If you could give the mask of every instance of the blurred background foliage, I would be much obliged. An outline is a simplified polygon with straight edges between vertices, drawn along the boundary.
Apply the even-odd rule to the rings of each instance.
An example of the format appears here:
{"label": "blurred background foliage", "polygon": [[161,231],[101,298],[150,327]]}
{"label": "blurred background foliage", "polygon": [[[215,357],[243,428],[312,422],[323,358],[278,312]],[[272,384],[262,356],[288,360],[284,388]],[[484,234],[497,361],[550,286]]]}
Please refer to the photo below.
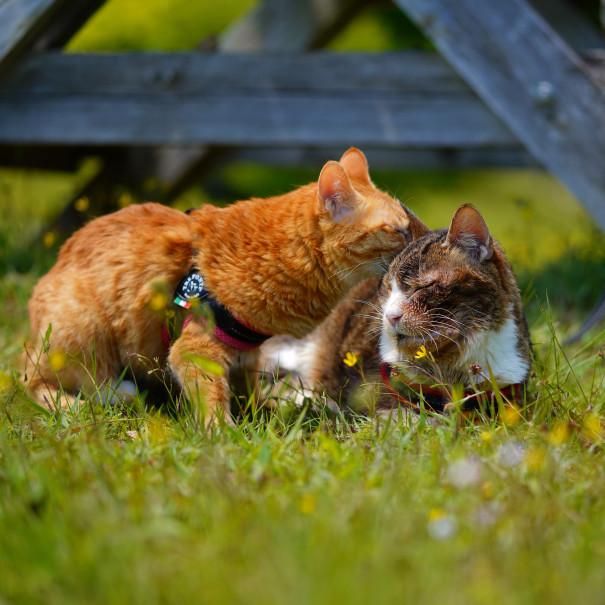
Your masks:
{"label": "blurred background foliage", "polygon": [[[576,326],[597,298],[605,282],[605,238],[578,202],[551,175],[535,169],[486,169],[434,171],[408,170],[403,165],[399,171],[371,170],[375,183],[394,194],[419,215],[432,229],[446,226],[458,205],[471,202],[481,210],[494,236],[500,240],[514,265],[525,293],[530,320],[535,330],[541,320],[534,294],[551,304],[556,324],[566,329]],[[77,174],[0,170],[0,208],[4,216],[0,226],[0,269],[6,313],[0,324],[5,353],[9,355],[21,345],[14,340],[27,332],[26,302],[35,280],[54,263],[59,243],[47,229],[70,197],[75,195],[94,169],[94,163],[86,162]],[[223,0],[219,3],[172,0],[109,0],[89,21],[68,44],[66,52],[183,51],[193,49],[214,38],[254,6],[253,0]],[[270,167],[240,162],[220,168],[206,181],[191,188],[175,201],[175,207],[183,209],[206,202],[223,204],[238,199],[282,193],[317,178],[321,166],[299,168]],[[334,51],[383,51],[413,48],[430,49],[430,44],[401,11],[388,4],[379,4],[369,8],[350,24],[327,48]],[[138,201],[126,195],[125,203]]]}

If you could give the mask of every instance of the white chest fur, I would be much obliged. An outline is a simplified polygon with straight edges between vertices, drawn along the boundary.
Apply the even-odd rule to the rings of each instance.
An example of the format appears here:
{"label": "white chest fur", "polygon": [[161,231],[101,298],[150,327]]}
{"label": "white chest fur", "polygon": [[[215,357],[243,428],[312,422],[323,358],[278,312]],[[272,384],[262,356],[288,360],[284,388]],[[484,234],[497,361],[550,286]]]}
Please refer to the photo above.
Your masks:
{"label": "white chest fur", "polygon": [[[518,349],[518,337],[514,318],[511,313],[499,331],[489,330],[478,334],[471,342],[463,356],[462,363],[466,365],[475,364],[481,366],[487,375],[489,367],[499,385],[514,384],[525,380],[529,367],[529,362],[522,357]],[[479,376],[477,380],[483,380]]]}

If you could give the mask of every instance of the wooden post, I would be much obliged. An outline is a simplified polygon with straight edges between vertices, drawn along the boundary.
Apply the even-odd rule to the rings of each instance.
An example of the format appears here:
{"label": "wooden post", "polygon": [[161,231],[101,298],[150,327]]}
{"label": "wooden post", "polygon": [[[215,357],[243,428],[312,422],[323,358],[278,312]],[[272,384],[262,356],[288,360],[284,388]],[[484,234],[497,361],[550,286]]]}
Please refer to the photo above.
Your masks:
{"label": "wooden post", "polygon": [[475,0],[394,0],[424,31],[442,54],[476,93],[511,130],[533,155],[575,195],[591,214],[601,228],[605,230],[605,171],[602,166],[605,155],[605,91],[590,77],[588,69],[573,51],[524,0],[493,1]]}

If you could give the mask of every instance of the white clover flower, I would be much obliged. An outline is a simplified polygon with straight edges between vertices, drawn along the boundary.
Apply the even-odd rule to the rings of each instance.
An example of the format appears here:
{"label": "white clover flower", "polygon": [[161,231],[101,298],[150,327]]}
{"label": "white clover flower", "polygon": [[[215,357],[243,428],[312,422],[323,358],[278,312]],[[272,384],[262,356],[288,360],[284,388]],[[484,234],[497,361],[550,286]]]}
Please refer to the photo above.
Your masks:
{"label": "white clover flower", "polygon": [[447,473],[447,478],[449,483],[458,488],[464,488],[472,486],[478,483],[481,478],[481,463],[479,459],[475,457],[463,457],[454,461],[448,466]]}

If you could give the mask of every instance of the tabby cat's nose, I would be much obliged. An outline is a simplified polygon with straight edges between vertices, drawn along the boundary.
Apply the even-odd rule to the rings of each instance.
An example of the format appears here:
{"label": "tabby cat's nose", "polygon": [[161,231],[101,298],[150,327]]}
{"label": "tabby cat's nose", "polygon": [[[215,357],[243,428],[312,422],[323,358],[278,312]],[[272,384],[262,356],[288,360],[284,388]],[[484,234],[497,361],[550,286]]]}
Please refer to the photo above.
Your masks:
{"label": "tabby cat's nose", "polygon": [[401,318],[402,314],[398,312],[394,311],[390,311],[386,313],[386,317],[388,321],[392,326],[396,326],[396,325]]}

